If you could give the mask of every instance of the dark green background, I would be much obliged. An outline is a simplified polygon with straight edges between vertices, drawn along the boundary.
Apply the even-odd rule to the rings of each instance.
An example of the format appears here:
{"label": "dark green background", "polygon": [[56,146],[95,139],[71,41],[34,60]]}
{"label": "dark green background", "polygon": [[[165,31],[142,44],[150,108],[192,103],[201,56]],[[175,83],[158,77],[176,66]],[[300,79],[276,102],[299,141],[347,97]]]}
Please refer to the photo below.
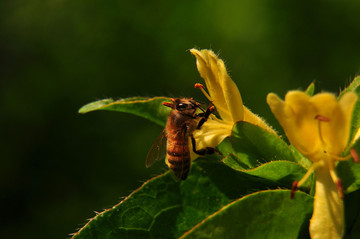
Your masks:
{"label": "dark green background", "polygon": [[211,48],[224,59],[231,75],[241,91],[245,104],[255,112],[263,116],[272,124],[278,125],[265,102],[266,94],[273,91],[282,97],[289,89],[305,89],[309,83],[315,80],[317,88],[337,93],[360,71],[360,4],[359,0],[347,1],[296,1],[272,0],[222,1],[206,0],[178,1],[42,0],[6,0],[0,2],[0,136],[0,234],[2,238],[65,238],[80,227],[96,212],[111,207],[150,177],[163,172],[166,168],[162,162],[147,170],[144,165],[147,151],[161,131],[160,127],[134,116],[113,112],[95,112],[80,116],[77,111],[81,106],[92,101],[108,97],[116,98],[134,96],[192,96],[198,100],[206,102],[203,96],[193,88],[194,83],[201,81],[195,65],[195,59],[187,50],[191,48]]}

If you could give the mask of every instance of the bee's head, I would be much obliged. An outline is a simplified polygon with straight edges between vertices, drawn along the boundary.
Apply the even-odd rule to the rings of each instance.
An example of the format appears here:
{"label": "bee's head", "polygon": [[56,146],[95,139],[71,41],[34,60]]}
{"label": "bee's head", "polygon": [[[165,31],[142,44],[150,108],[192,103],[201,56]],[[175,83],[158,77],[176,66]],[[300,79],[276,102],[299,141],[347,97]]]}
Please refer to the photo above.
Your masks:
{"label": "bee's head", "polygon": [[184,114],[186,114],[193,115],[198,108],[201,107],[201,104],[195,101],[191,98],[176,98],[178,99],[171,98],[172,103],[168,102],[164,102],[163,105],[164,105],[180,112]]}

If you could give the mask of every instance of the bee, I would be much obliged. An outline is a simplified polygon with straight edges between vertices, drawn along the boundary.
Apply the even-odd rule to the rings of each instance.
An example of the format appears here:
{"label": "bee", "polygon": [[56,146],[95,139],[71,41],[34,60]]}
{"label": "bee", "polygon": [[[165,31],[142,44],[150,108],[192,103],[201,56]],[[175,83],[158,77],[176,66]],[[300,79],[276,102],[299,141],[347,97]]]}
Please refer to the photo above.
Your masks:
{"label": "bee", "polygon": [[[211,104],[206,110],[202,109],[201,104],[190,98],[179,98],[175,99],[171,98],[171,102],[164,102],[163,105],[171,108],[172,110],[169,115],[165,128],[153,145],[148,154],[146,160],[146,167],[150,167],[155,161],[160,159],[166,154],[166,163],[172,171],[177,179],[185,180],[187,177],[191,167],[190,149],[189,144],[189,139],[191,140],[192,150],[195,153],[200,155],[213,154],[216,149],[209,147],[200,150],[196,149],[196,143],[192,134],[195,129],[199,129],[206,122],[208,118],[214,111],[215,107]],[[198,109],[202,110],[202,113],[196,113]],[[165,147],[164,142],[168,145]],[[167,152],[163,152],[164,148]],[[164,138],[168,139],[165,142]]]}

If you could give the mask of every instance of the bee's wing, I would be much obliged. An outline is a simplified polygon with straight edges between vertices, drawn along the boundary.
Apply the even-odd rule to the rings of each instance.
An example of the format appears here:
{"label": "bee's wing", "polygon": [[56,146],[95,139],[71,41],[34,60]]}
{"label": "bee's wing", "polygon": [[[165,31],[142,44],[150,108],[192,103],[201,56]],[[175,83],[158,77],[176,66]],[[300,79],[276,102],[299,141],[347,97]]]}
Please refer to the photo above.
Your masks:
{"label": "bee's wing", "polygon": [[166,156],[166,134],[165,130],[163,130],[154,143],[148,153],[147,156],[145,164],[148,169],[156,160],[164,159]]}

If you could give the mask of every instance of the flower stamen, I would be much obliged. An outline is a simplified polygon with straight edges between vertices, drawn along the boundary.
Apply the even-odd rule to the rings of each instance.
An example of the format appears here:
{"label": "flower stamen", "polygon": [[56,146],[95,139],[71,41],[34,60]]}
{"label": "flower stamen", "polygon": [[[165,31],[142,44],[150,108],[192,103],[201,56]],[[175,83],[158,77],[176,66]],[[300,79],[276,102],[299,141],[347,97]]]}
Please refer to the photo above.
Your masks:
{"label": "flower stamen", "polygon": [[[319,137],[321,141],[323,146],[325,146],[325,142],[322,136],[321,129],[321,122],[329,122],[330,120],[330,119],[322,115],[317,115],[316,114],[315,119],[318,120],[318,129]],[[323,152],[326,153],[326,151]]]}
{"label": "flower stamen", "polygon": [[327,122],[331,121],[330,120],[329,118],[321,115],[316,115],[315,118],[316,119],[320,121]]}
{"label": "flower stamen", "polygon": [[213,101],[210,96],[205,90],[204,88],[205,88],[202,84],[198,83],[196,83],[194,87],[194,88],[199,89],[200,89],[207,99],[211,102],[213,102]]}
{"label": "flower stamen", "polygon": [[[343,157],[338,156],[331,153],[329,153],[330,156],[338,161],[345,161],[353,157],[351,154],[347,156]],[[355,162],[355,159],[354,160]]]}
{"label": "flower stamen", "polygon": [[313,163],[306,173],[300,181],[295,180],[292,185],[290,198],[293,199],[294,199],[295,193],[298,188],[299,187],[305,182],[314,171],[316,168],[322,165],[322,162],[320,161],[318,162]]}
{"label": "flower stamen", "polygon": [[[331,157],[332,158],[338,161],[347,161],[348,159],[353,158],[353,160],[355,163],[359,163],[359,157],[356,150],[353,147],[350,151],[350,154],[344,157],[338,156],[334,154],[330,153],[328,153]],[[324,153],[326,153],[325,150]]]}
{"label": "flower stamen", "polygon": [[353,148],[350,150],[350,155],[352,156],[353,160],[355,163],[359,163],[359,157],[356,150]]}
{"label": "flower stamen", "polygon": [[344,195],[343,190],[342,182],[340,178],[338,178],[338,182],[337,180],[336,184],[340,198],[343,199],[344,199]]}
{"label": "flower stamen", "polygon": [[[205,86],[200,83],[197,83],[193,86],[195,87],[193,88],[200,89],[206,98],[213,104],[214,101],[213,101],[211,97],[205,90]],[[219,111],[219,109],[225,112],[229,110],[225,109],[223,109],[225,108],[221,106],[223,105],[216,105],[216,107]]]}
{"label": "flower stamen", "polygon": [[299,181],[295,180],[292,185],[290,198],[293,199],[294,199],[295,193],[297,191],[298,187],[298,182]]}
{"label": "flower stamen", "polygon": [[336,185],[338,192],[340,198],[343,199],[344,197],[343,189],[342,185],[342,181],[341,180],[336,174],[333,162],[328,161],[330,162],[329,163],[330,175],[333,181]]}

